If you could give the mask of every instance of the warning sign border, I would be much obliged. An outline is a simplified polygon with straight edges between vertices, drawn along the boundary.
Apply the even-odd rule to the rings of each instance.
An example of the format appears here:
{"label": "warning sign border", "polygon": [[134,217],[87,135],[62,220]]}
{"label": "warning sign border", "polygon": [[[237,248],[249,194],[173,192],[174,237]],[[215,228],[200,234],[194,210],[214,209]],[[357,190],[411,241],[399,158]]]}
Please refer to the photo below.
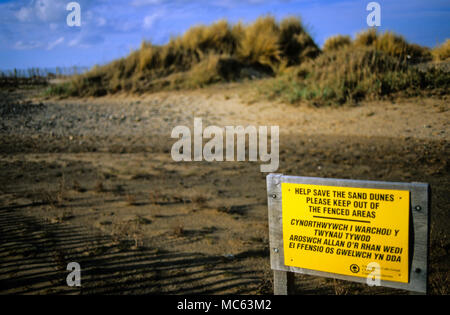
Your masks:
{"label": "warning sign border", "polygon": [[366,283],[366,278],[338,274],[303,268],[288,266],[284,264],[284,254],[282,220],[282,196],[281,183],[303,184],[345,187],[403,190],[408,190],[410,194],[410,203],[409,262],[409,282],[405,283],[381,280],[379,285],[388,287],[426,294],[427,290],[428,264],[429,221],[431,192],[429,184],[415,182],[409,183],[340,179],[296,176],[290,176],[274,173],[267,175],[266,181],[267,183],[268,205],[269,235],[271,269],[274,270],[274,288],[275,294],[289,294],[292,273],[299,273],[345,280],[362,283]]}

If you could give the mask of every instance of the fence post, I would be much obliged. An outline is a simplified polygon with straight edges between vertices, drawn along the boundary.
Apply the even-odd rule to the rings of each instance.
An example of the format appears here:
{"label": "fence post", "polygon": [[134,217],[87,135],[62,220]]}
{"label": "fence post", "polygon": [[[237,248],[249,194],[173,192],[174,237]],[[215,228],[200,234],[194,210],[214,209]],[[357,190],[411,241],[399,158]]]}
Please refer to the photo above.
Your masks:
{"label": "fence post", "polygon": [[295,294],[294,289],[294,273],[290,272],[275,270],[273,270],[274,274],[274,294],[277,295],[290,295]]}

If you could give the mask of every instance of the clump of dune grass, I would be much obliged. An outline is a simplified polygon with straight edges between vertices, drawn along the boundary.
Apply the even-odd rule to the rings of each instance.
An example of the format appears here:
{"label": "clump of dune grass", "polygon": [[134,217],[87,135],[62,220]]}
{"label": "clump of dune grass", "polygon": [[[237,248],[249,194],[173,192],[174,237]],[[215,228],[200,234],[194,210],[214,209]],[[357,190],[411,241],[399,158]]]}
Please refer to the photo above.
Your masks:
{"label": "clump of dune grass", "polygon": [[282,76],[265,82],[260,90],[269,98],[279,98],[286,102],[295,104],[302,101],[316,105],[324,105],[354,103],[364,99],[379,99],[385,96],[400,92],[408,96],[418,95],[421,91],[439,89],[448,90],[450,81],[450,74],[437,69],[432,69],[425,72],[413,67],[401,58],[397,58],[383,51],[370,47],[357,47],[349,46],[346,48],[327,52]]}
{"label": "clump of dune grass", "polygon": [[[278,43],[278,27],[273,17],[258,18],[253,24],[245,28],[242,28],[242,33],[238,53],[239,58],[249,63],[257,63],[264,66],[271,67],[269,66],[279,64],[281,60],[281,52]],[[261,34],[265,34],[262,37]]]}
{"label": "clump of dune grass", "polygon": [[430,49],[413,43],[410,43],[402,36],[389,31],[380,34],[375,28],[371,28],[358,33],[353,41],[348,35],[338,35],[328,38],[323,45],[323,51],[328,52],[334,50],[344,49],[351,46],[355,49],[360,48],[371,48],[375,50],[381,51],[388,55],[413,64],[423,62],[430,61],[432,57]]}
{"label": "clump of dune grass", "polygon": [[50,87],[47,91],[47,95],[76,96],[99,96],[121,92],[142,93],[165,89],[195,88],[218,82],[234,81],[274,75],[289,66],[297,65],[318,55],[320,50],[302,24],[299,18],[290,17],[279,22],[270,16],[264,16],[249,24],[238,23],[232,26],[225,19],[208,26],[204,25],[194,26],[180,36],[171,38],[166,45],[157,45],[144,41],[139,49],[130,53],[127,57],[116,60],[103,66],[96,66],[88,72],[74,77],[70,81],[60,85]]}
{"label": "clump of dune grass", "polygon": [[376,29],[372,28],[357,34],[353,43],[354,46],[359,47],[367,47],[375,49],[402,60],[407,60],[412,63],[417,63],[431,60],[431,54],[429,49],[416,44],[409,43],[403,36],[388,31],[383,33],[378,33]]}
{"label": "clump of dune grass", "polygon": [[446,39],[446,41],[442,44],[434,48],[431,52],[432,56],[433,54],[433,59],[437,61],[444,61],[448,59],[450,59],[450,39]]}
{"label": "clump of dune grass", "polygon": [[286,66],[292,66],[300,64],[305,61],[309,60],[318,56],[320,52],[320,50],[302,24],[300,19],[292,17],[281,20],[279,32],[280,32],[279,38],[280,47],[282,56],[286,63]]}
{"label": "clump of dune grass", "polygon": [[352,41],[350,36],[346,35],[338,35],[330,37],[326,40],[323,46],[323,51],[326,52],[337,50],[347,47],[347,46],[351,45]]}

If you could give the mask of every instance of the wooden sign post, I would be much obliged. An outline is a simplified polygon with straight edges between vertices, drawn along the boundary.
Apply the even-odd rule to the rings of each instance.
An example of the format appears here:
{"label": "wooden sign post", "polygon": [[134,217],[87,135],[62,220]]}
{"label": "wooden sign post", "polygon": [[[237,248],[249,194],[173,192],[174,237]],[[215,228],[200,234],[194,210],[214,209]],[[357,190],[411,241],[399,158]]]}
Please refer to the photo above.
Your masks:
{"label": "wooden sign post", "polygon": [[271,267],[274,271],[274,294],[292,294],[294,286],[294,273],[300,273],[346,280],[407,290],[422,293],[427,292],[427,261],[430,185],[423,183],[403,183],[287,176],[280,174],[268,174],[267,179],[268,209]]}

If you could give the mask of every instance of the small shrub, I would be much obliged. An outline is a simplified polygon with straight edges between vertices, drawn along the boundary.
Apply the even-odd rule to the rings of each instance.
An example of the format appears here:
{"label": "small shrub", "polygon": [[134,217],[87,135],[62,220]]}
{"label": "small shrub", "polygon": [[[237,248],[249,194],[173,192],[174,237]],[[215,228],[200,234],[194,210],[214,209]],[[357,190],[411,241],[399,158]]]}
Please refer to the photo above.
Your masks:
{"label": "small shrub", "polygon": [[77,90],[73,85],[71,82],[66,82],[64,83],[51,85],[45,90],[44,95],[47,96],[76,96],[77,94]]}

